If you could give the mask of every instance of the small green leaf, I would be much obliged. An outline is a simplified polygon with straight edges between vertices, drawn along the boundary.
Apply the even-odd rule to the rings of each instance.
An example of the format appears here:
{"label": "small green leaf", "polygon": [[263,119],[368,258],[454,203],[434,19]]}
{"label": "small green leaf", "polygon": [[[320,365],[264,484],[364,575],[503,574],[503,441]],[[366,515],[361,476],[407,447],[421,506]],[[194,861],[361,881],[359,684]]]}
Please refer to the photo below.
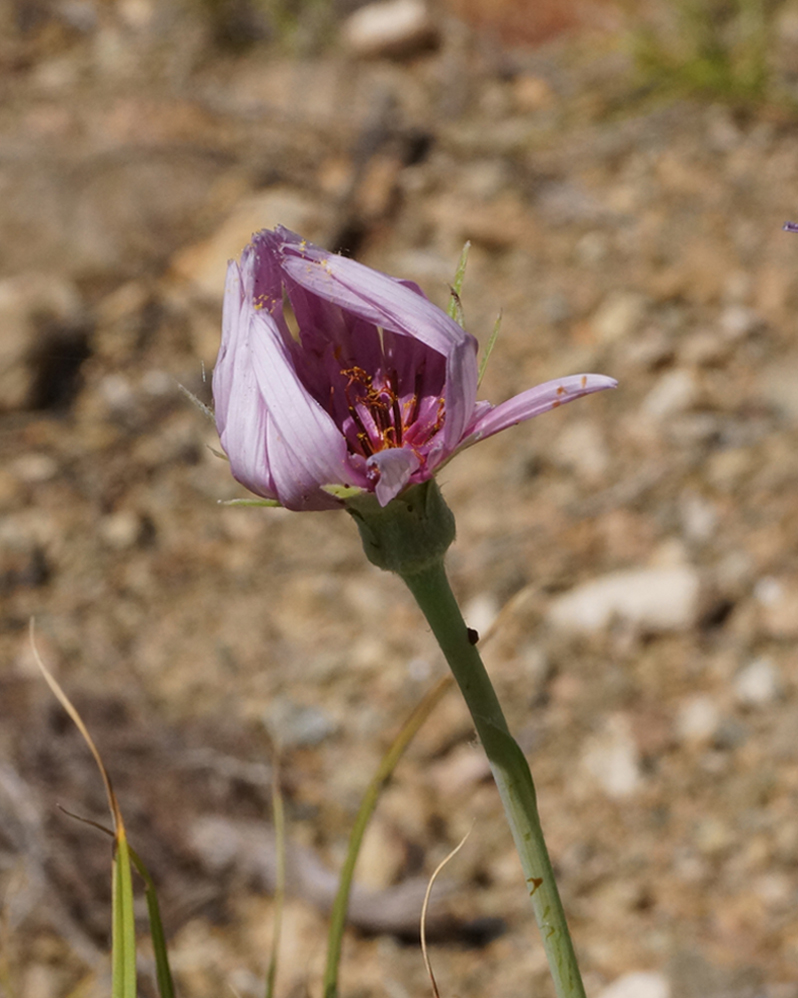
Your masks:
{"label": "small green leaf", "polygon": [[478,381],[478,386],[481,385],[487,366],[487,364],[495,345],[499,334],[502,316],[501,312],[498,313],[490,338],[479,366]]}
{"label": "small green leaf", "polygon": [[466,241],[463,248],[451,290],[450,300],[447,309],[447,314],[462,327],[464,327],[464,318],[461,300],[461,295],[464,278],[470,246],[470,242]]}
{"label": "small green leaf", "polygon": [[208,420],[215,425],[215,416],[213,410],[199,399],[197,396],[184,386],[178,383],[178,389],[195,407],[199,409]]}

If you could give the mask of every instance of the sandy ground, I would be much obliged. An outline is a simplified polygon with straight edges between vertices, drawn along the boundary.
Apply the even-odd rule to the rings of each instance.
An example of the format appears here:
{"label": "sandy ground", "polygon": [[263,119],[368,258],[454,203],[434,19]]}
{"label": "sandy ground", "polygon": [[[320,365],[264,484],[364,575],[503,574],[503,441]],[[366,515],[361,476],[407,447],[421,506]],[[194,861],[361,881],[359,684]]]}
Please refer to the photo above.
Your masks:
{"label": "sandy ground", "polygon": [[[35,671],[27,636],[35,615],[41,652],[85,715],[113,775],[134,843],[158,877],[181,995],[260,994],[274,914],[268,884],[272,739],[279,740],[291,839],[310,868],[336,870],[360,795],[397,727],[445,668],[402,584],[368,566],[346,516],[220,507],[216,501],[244,495],[215,455],[216,431],[177,389],[179,383],[209,402],[225,265],[256,229],[280,223],[421,286],[442,305],[464,240],[473,242],[463,299],[468,327],[484,344],[500,308],[503,328],[482,389],[493,402],[554,376],[593,370],[618,377],[620,389],[578,402],[478,446],[447,467],[440,482],[459,524],[448,566],[470,623],[482,633],[509,603],[484,656],[537,778],[541,811],[591,996],[630,971],[651,971],[674,998],[796,998],[798,994],[798,506],[798,238],[780,230],[798,211],[798,135],[794,113],[778,103],[745,110],[709,101],[653,97],[635,75],[619,34],[584,32],[519,51],[437,10],[440,46],[396,60],[357,60],[336,44],[312,56],[267,39],[241,51],[220,47],[199,7],[126,2],[13,8],[0,81],[0,768],[0,993],[17,998],[107,994],[108,842],[56,806],[105,822],[103,792],[88,754]],[[443,995],[552,995],[510,837],[465,709],[451,691],[412,745],[379,806],[358,875],[394,911],[396,885],[426,877],[473,823],[470,841],[447,870],[446,908],[456,928],[431,948]],[[418,996],[429,988],[413,935],[417,915],[400,910],[395,933],[350,932],[340,980],[344,996]],[[319,994],[326,917],[307,885],[287,902],[279,995]],[[151,995],[144,944],[142,995]],[[221,821],[215,845],[199,833]]]}

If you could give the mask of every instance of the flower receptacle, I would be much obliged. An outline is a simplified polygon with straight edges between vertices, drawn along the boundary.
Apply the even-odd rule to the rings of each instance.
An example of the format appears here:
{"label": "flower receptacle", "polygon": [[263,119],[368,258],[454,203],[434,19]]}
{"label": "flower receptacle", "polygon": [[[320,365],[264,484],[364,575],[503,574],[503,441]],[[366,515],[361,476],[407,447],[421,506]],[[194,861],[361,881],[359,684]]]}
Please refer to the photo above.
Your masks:
{"label": "flower receptacle", "polygon": [[442,559],[455,537],[455,519],[433,478],[420,484],[409,487],[385,506],[381,507],[374,493],[365,493],[349,498],[345,504],[347,510],[356,521],[367,558],[376,566],[404,577],[423,571]]}

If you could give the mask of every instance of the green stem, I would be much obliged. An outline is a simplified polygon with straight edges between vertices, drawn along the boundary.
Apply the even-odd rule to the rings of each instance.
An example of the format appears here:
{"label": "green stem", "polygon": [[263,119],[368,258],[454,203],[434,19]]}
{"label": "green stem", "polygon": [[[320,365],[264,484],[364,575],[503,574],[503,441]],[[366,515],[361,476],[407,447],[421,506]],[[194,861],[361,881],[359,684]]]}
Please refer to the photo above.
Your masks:
{"label": "green stem", "polygon": [[540,930],[558,998],[585,998],[584,988],[544,839],[537,808],[535,787],[526,759],[510,733],[495,691],[476,647],[470,642],[467,628],[449,584],[441,557],[418,571],[402,575],[430,625],[468,705],[478,734],[489,760],[521,860],[537,922]]}

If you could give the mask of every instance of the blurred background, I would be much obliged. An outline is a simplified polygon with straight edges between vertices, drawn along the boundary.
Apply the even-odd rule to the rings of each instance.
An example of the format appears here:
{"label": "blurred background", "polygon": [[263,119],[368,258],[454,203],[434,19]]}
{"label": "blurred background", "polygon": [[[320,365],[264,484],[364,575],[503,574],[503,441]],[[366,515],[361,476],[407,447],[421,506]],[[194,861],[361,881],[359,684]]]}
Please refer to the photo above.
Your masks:
{"label": "blurred background", "polygon": [[[485,658],[537,779],[542,816],[591,997],[629,998],[796,998],[798,994],[798,324],[798,238],[780,230],[798,211],[798,3],[761,0],[394,0],[377,6],[344,0],[4,0],[0,23],[0,995],[19,998],[108,994],[109,841],[57,808],[106,822],[102,788],[87,750],[35,671],[26,628],[35,615],[42,654],[83,713],[112,773],[132,839],[157,878],[182,996],[261,995],[272,924],[271,742],[278,741],[296,874],[286,909],[279,995],[319,994],[330,886],[361,794],[391,736],[445,666],[402,584],[368,566],[346,516],[219,507],[243,493],[215,455],[216,432],[177,386],[209,402],[225,268],[257,229],[279,224],[421,286],[443,306],[464,240],[473,243],[462,301],[468,327],[484,344],[500,309],[503,327],[482,390],[495,403],[543,379],[590,370],[616,376],[621,385],[503,434],[459,457],[440,477],[459,529],[448,564],[470,625],[483,633],[506,606]],[[383,797],[366,841],[341,978],[343,996],[419,996],[428,987],[417,943],[418,887],[474,821],[472,836],[443,876],[432,957],[443,995],[551,996],[545,962],[496,793],[459,696],[451,691],[416,739]],[[144,945],[141,994],[153,995]]]}

